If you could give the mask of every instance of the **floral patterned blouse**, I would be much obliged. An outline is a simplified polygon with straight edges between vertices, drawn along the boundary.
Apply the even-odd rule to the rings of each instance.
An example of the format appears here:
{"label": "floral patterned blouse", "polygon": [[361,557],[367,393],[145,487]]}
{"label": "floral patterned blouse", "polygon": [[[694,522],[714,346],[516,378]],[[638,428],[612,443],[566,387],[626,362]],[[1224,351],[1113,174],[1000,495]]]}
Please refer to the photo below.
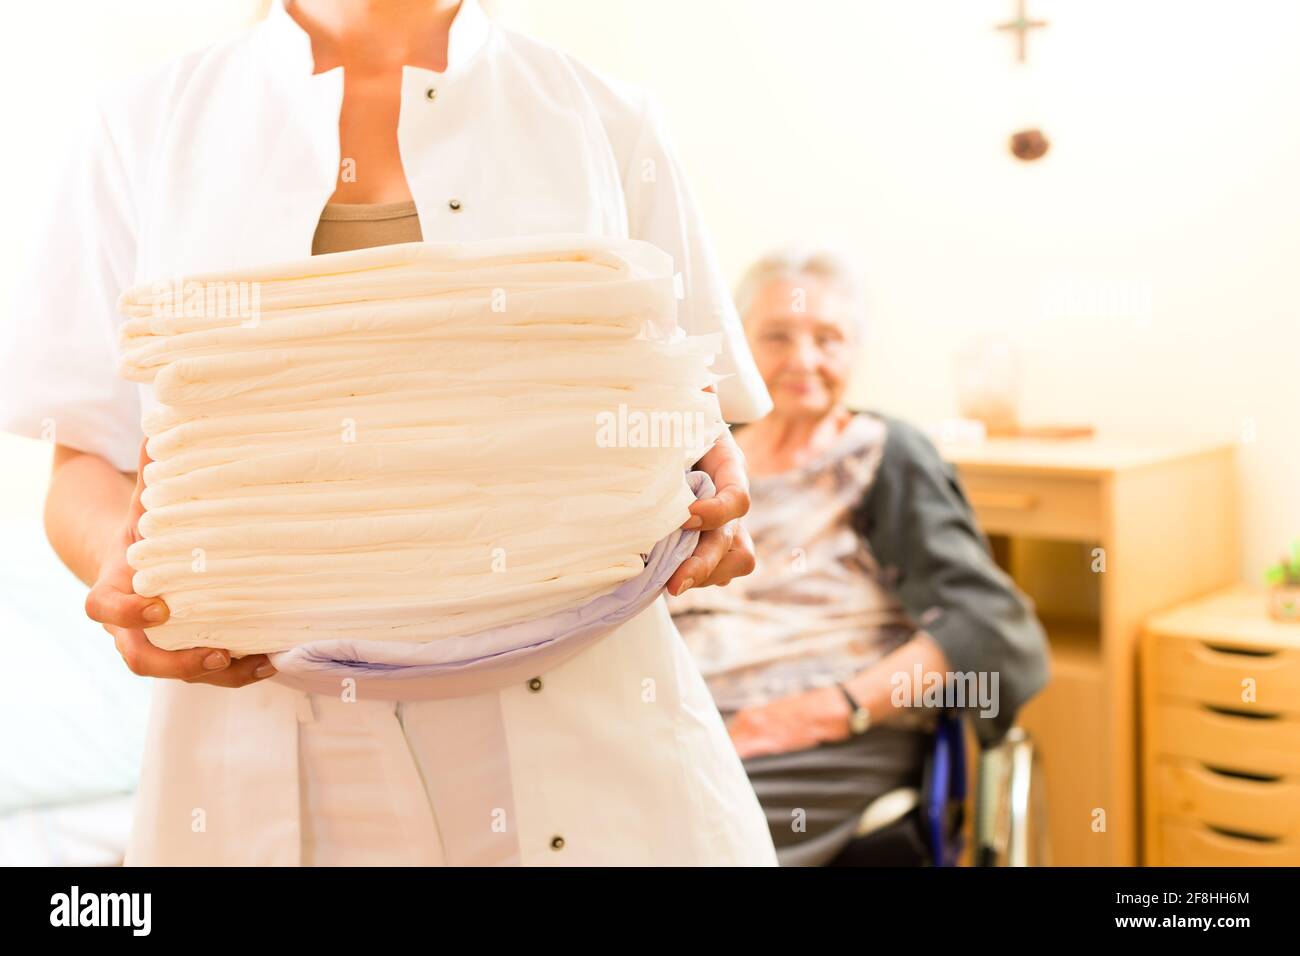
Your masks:
{"label": "floral patterned blouse", "polygon": [[866,541],[854,529],[852,516],[872,484],[882,456],[887,424],[875,416],[860,414],[851,419],[830,449],[804,466],[780,474],[751,477],[751,509],[744,522],[755,544],[757,564],[754,572],[726,586],[694,589],[668,602],[678,628],[705,677],[719,707],[724,713],[759,705],[787,695],[849,679],[912,637],[917,628],[888,586]]}

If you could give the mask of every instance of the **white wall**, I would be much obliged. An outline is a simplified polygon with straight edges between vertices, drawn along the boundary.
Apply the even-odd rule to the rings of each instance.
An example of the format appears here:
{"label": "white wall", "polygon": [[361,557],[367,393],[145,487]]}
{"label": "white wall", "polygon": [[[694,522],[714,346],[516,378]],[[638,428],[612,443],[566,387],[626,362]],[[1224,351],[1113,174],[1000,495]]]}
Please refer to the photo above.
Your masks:
{"label": "white wall", "polygon": [[[53,161],[67,140],[69,116],[75,116],[78,100],[95,94],[99,85],[196,46],[222,37],[248,24],[258,0],[129,0],[123,3],[104,3],[93,0],[62,0],[56,3],[11,4],[5,8],[5,28],[0,33],[0,126],[6,133],[0,156],[0,183],[5,184],[7,228],[0,230],[0,303],[8,304],[17,269],[25,263],[27,236],[21,224],[32,221],[52,188]],[[38,513],[43,499],[51,446],[0,432],[0,519]],[[44,540],[2,544],[45,549]],[[0,322],[10,318],[0,311]]]}
{"label": "white wall", "polygon": [[[564,47],[595,66],[653,87],[665,102],[698,198],[732,279],[764,248],[796,237],[841,245],[857,259],[870,282],[874,327],[855,387],[856,399],[928,422],[954,413],[951,354],[972,336],[992,332],[1016,343],[1024,363],[1023,417],[1038,421],[1092,422],[1106,434],[1140,439],[1170,432],[1239,440],[1245,529],[1243,574],[1252,580],[1300,531],[1300,412],[1296,382],[1300,359],[1300,5],[1288,0],[1030,0],[1030,14],[1051,24],[1030,36],[1028,65],[1014,63],[1012,39],[992,28],[1012,15],[1012,0],[630,0],[513,2],[500,11],[506,20]],[[1053,142],[1048,156],[1034,165],[1019,163],[1005,149],[1010,132],[1039,125]]]}
{"label": "white wall", "polygon": [[[870,281],[874,325],[854,397],[925,422],[954,413],[950,355],[973,334],[996,333],[1012,338],[1024,355],[1026,418],[1093,422],[1109,433],[1143,437],[1174,431],[1240,440],[1246,532],[1243,572],[1251,578],[1300,531],[1300,443],[1293,381],[1300,351],[1300,129],[1295,103],[1300,84],[1300,5],[1287,0],[1030,0],[1030,12],[1052,24],[1031,36],[1029,65],[1014,64],[1011,39],[991,29],[1013,11],[1010,0],[499,0],[487,4],[503,21],[555,42],[597,67],[650,86],[661,96],[726,268],[734,279],[760,249],[795,237],[839,244],[856,256]],[[73,0],[61,4],[21,4],[0,37],[0,119],[11,133],[0,160],[12,224],[24,222],[41,196],[49,151],[60,139],[62,110],[101,81],[238,28],[257,0],[134,0],[119,5]],[[47,452],[40,445],[0,441],[0,510],[32,509]],[[1006,135],[1027,124],[1043,127],[1054,147],[1038,164],[1020,165],[1006,154]],[[0,231],[0,298],[8,291],[24,239],[20,227]]]}

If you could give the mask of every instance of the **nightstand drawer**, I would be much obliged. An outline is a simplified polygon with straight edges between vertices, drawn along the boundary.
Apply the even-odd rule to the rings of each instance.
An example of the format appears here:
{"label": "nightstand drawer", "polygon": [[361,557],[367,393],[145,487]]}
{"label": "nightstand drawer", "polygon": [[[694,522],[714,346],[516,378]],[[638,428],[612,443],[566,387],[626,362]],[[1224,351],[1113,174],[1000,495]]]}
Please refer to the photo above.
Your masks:
{"label": "nightstand drawer", "polygon": [[1187,757],[1219,769],[1271,776],[1294,776],[1300,773],[1300,719],[1287,715],[1272,717],[1220,713],[1203,707],[1179,703],[1162,702],[1152,710],[1154,726],[1150,728],[1152,757]]}
{"label": "nightstand drawer", "polygon": [[1241,837],[1200,824],[1189,824],[1165,820],[1160,824],[1161,866],[1300,866],[1300,840],[1258,840]]}
{"label": "nightstand drawer", "polygon": [[1300,776],[1264,779],[1235,776],[1217,772],[1200,763],[1180,758],[1164,758],[1156,764],[1154,779],[1154,811],[1159,818],[1209,825],[1225,830],[1271,838],[1300,838]]}
{"label": "nightstand drawer", "polygon": [[1282,648],[1236,642],[1213,643],[1187,638],[1162,636],[1156,639],[1154,679],[1158,695],[1198,703],[1207,703],[1240,710],[1300,714],[1300,648]]}
{"label": "nightstand drawer", "polygon": [[959,468],[962,485],[983,529],[988,533],[1077,540],[1094,540],[1101,535],[1101,496],[1099,483],[1084,479],[1018,474],[999,474]]}

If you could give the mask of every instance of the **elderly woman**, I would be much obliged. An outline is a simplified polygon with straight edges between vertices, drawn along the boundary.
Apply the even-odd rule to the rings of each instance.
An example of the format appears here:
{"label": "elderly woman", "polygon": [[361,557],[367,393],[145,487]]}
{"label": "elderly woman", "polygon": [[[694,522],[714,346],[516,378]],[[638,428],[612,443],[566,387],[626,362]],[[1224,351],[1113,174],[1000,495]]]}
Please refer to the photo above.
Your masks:
{"label": "elderly woman", "polygon": [[[1020,706],[1044,684],[1047,674],[1046,639],[1025,600],[992,559],[954,474],[919,430],[895,419],[847,409],[843,398],[860,335],[862,297],[852,270],[832,253],[775,253],[753,266],[740,286],[737,303],[754,356],[774,402],[770,415],[735,432],[749,465],[752,504],[746,523],[755,543],[757,570],[727,587],[687,592],[670,602],[675,620],[709,685],[764,809],[782,865],[920,864],[928,859],[915,795],[939,710],[957,707],[972,719],[981,742],[992,743],[1005,733]],[[889,823],[859,836],[860,824],[872,818]]]}

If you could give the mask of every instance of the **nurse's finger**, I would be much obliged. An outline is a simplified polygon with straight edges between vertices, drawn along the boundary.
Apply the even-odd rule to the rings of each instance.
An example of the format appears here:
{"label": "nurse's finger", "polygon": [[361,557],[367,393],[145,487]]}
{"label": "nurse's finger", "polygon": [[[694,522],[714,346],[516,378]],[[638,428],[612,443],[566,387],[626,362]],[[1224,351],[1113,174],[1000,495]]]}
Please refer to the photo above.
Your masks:
{"label": "nurse's finger", "polygon": [[725,586],[735,579],[752,573],[757,565],[752,540],[742,524],[738,524],[732,547],[724,555],[704,584],[708,586]]}
{"label": "nurse's finger", "polygon": [[203,683],[232,688],[242,687],[274,675],[275,669],[265,654],[250,656],[233,661],[229,667],[217,672],[188,679],[188,683]]}
{"label": "nurse's finger", "polygon": [[138,522],[145,510],[141,500],[143,491],[145,487],[144,475],[146,465],[152,462],[147,450],[147,439],[141,443],[138,459],[138,467],[136,475],[136,482],[128,512],[129,525],[133,532],[137,532]]}
{"label": "nurse's finger", "polygon": [[204,648],[170,651],[159,648],[150,642],[142,630],[106,625],[106,629],[114,637],[115,645],[129,670],[140,676],[163,678],[184,679],[213,674],[228,667],[231,661],[230,653],[224,649]]}
{"label": "nurse's finger", "polygon": [[162,624],[170,615],[169,608],[161,598],[137,595],[132,588],[134,571],[126,561],[126,550],[133,540],[139,540],[138,521],[144,510],[141,501],[144,466],[151,461],[142,441],[139,456],[139,467],[132,499],[128,509],[128,521],[123,533],[113,542],[111,551],[100,570],[99,576],[86,598],[85,612],[92,620],[129,629],[141,629]]}
{"label": "nurse's finger", "polygon": [[86,615],[98,623],[132,629],[140,629],[156,626],[166,621],[169,615],[169,609],[161,599],[144,597],[132,592],[125,592],[105,577],[100,579],[88,592],[84,606]]}
{"label": "nurse's finger", "polygon": [[701,532],[695,551],[678,568],[670,578],[666,586],[670,594],[679,595],[690,587],[704,584],[723,557],[731,548],[735,530],[735,524],[729,524],[720,529]]}
{"label": "nurse's finger", "polygon": [[749,511],[750,499],[747,487],[731,484],[720,488],[713,497],[698,500],[689,507],[693,517],[682,526],[687,529],[698,528],[705,530],[714,530],[722,527],[727,523],[741,518]]}
{"label": "nurse's finger", "polygon": [[749,509],[749,488],[744,456],[730,432],[725,432],[695,466],[709,475],[715,487],[714,496],[695,502],[690,509],[692,517],[684,523],[683,528],[708,530],[719,528],[728,521],[742,517]]}

